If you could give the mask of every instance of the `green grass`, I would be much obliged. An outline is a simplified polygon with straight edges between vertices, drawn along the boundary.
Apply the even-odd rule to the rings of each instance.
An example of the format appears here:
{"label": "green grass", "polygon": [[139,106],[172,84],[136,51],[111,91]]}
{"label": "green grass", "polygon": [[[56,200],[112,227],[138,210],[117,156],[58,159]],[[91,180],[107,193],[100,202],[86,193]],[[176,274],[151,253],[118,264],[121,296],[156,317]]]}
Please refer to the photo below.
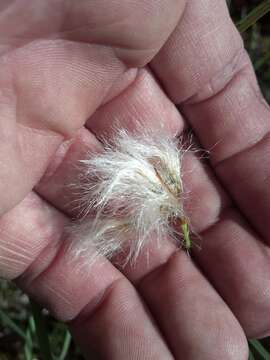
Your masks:
{"label": "green grass", "polygon": [[259,84],[267,101],[270,102],[270,24],[270,0],[257,1],[257,6],[252,5],[256,1],[246,1],[247,5],[240,8],[242,9],[236,9],[233,1],[230,1],[231,13],[236,24],[243,37],[247,51],[248,51],[252,61],[258,78]]}
{"label": "green grass", "polygon": [[238,22],[237,23],[238,30],[242,33],[243,33],[253,26],[264,16],[270,11],[270,0],[266,0],[261,3],[257,6]]}
{"label": "green grass", "polygon": [[28,297],[24,294],[12,283],[4,280],[0,280],[0,360],[32,360],[36,359],[45,360],[52,360],[83,359],[79,350],[72,341],[71,336],[65,325],[56,321],[46,312],[42,311],[38,305],[29,301]]}
{"label": "green grass", "polygon": [[[78,360],[83,359],[79,350],[73,342],[70,334],[66,326],[56,321],[48,313],[44,312],[34,303],[30,303],[26,295],[21,292],[14,284],[0,279],[0,360],[32,360],[36,359],[49,360],[68,360],[66,359]],[[246,1],[246,5],[237,9],[233,0],[228,0],[228,4],[233,18],[244,38],[245,44],[255,68],[261,88],[267,100],[270,102],[270,15],[270,0],[257,2],[257,6],[251,5],[255,2]],[[250,340],[250,360],[270,360],[270,339],[265,339],[261,341]]]}
{"label": "green grass", "polygon": [[267,350],[259,341],[255,340],[251,340],[249,341],[250,347],[250,353],[251,358],[255,358],[255,355],[253,354],[257,354],[258,358],[259,356],[263,359],[266,360],[270,360],[270,354]]}

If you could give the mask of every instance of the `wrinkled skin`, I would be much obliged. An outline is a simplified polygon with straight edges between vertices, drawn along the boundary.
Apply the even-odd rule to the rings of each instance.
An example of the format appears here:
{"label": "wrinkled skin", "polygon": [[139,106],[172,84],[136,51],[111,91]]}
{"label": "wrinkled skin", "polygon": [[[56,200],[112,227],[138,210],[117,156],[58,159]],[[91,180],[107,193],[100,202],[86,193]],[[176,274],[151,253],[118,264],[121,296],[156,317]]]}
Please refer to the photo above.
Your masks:
{"label": "wrinkled skin", "polygon": [[[49,309],[58,319],[68,322],[73,335],[88,359],[93,352],[101,359],[208,359],[248,359],[247,337],[262,337],[270,334],[270,221],[270,144],[269,140],[270,112],[259,91],[253,71],[239,35],[230,20],[224,0],[125,0],[46,0],[0,0],[1,55],[0,60],[0,190],[0,273],[3,278],[13,279],[30,295]],[[100,150],[103,146],[96,138],[110,136],[114,124],[132,128],[138,120],[148,127],[158,127],[162,123],[166,132],[180,133],[185,126],[191,126],[202,146],[210,152],[209,165],[204,165],[193,155],[186,164],[185,185],[191,191],[188,209],[194,231],[201,236],[201,251],[194,250],[193,260],[178,250],[165,238],[159,250],[149,244],[149,262],[142,253],[136,266],[127,266],[122,272],[105,260],[98,261],[90,268],[84,265],[67,249],[63,233],[64,227],[76,213],[72,192],[66,187],[78,177],[76,164],[89,150]]]}

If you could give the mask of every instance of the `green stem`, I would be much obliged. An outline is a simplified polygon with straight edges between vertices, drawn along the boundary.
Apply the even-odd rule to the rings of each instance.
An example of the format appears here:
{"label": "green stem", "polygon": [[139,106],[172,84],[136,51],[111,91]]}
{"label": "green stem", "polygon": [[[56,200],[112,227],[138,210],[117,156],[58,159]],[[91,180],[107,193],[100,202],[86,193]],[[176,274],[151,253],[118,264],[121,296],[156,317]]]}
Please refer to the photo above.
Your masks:
{"label": "green stem", "polygon": [[42,314],[42,308],[37,304],[34,301],[30,300],[33,315],[35,323],[36,333],[40,351],[40,355],[43,360],[53,360],[47,331],[46,326],[45,320]]}
{"label": "green stem", "polygon": [[237,23],[237,27],[240,33],[242,33],[255,24],[256,22],[270,11],[270,0],[265,0],[248,14],[245,18],[241,20]]}
{"label": "green stem", "polygon": [[16,324],[4,311],[0,309],[0,318],[2,321],[4,323],[12,330],[24,340],[27,341],[27,336],[23,330],[17,325]]}
{"label": "green stem", "polygon": [[249,355],[248,360],[255,360],[255,358],[251,351],[249,351]]}
{"label": "green stem", "polygon": [[185,220],[183,220],[181,225],[183,236],[183,242],[184,248],[188,251],[190,250],[192,246],[192,242],[190,238],[190,232],[188,222]]}
{"label": "green stem", "polygon": [[66,357],[70,346],[71,340],[71,336],[68,330],[66,330],[65,338],[64,341],[62,350],[58,360],[65,360]]}
{"label": "green stem", "polygon": [[32,341],[31,332],[29,328],[28,328],[26,333],[27,339],[27,340],[24,345],[24,355],[26,360],[32,360],[33,358],[33,345]]}
{"label": "green stem", "polygon": [[254,67],[256,71],[260,69],[264,64],[266,64],[267,61],[270,60],[270,48],[269,51],[255,63]]}
{"label": "green stem", "polygon": [[255,360],[255,358],[252,352],[250,350],[249,355],[249,359],[247,360]]}
{"label": "green stem", "polygon": [[259,341],[255,340],[250,340],[249,342],[252,346],[261,356],[264,360],[270,360],[270,355],[266,350],[261,344]]}

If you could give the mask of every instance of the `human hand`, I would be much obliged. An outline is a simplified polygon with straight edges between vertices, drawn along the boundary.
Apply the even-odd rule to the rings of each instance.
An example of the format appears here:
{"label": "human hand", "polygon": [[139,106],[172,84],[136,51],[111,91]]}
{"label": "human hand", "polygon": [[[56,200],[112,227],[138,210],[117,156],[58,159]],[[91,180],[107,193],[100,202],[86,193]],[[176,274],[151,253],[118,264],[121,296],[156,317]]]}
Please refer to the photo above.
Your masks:
{"label": "human hand", "polygon": [[[69,323],[71,330],[87,357],[94,351],[103,359],[194,359],[247,359],[246,335],[254,337],[267,336],[270,327],[269,308],[269,227],[267,223],[270,205],[268,153],[269,109],[259,93],[252,69],[243,49],[241,39],[231,23],[223,0],[189,1],[185,9],[183,0],[127,2],[86,1],[64,2],[23,0],[19,2],[2,1],[0,24],[2,34],[1,59],[0,175],[1,199],[0,242],[1,276],[16,280],[21,287],[45,306],[58,318]],[[87,270],[74,261],[63,240],[63,227],[74,213],[71,205],[73,197],[66,185],[77,179],[76,164],[88,151],[101,146],[93,134],[109,136],[114,122],[127,127],[139,120],[149,127],[160,126],[160,121],[171,133],[180,132],[186,124],[173,103],[177,104],[205,148],[210,150],[211,169],[201,165],[195,157],[185,166],[193,171],[187,171],[186,186],[191,190],[190,215],[194,230],[202,235],[202,251],[194,253],[195,263],[165,239],[160,249],[150,248],[149,263],[143,253],[134,267],[126,267],[122,273],[107,261],[97,262]],[[135,70],[149,64],[155,75],[147,69]],[[195,267],[198,263],[204,274]],[[162,82],[165,92],[157,84]]]}

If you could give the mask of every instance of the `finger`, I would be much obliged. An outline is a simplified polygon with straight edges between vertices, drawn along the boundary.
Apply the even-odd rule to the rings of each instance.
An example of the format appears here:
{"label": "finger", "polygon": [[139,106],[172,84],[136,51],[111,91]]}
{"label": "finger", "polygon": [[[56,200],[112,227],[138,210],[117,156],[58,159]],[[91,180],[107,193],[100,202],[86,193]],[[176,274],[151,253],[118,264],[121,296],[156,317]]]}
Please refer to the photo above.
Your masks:
{"label": "finger", "polygon": [[21,288],[47,308],[59,319],[63,321],[69,321],[71,329],[76,334],[76,338],[82,346],[86,356],[90,356],[93,344],[96,352],[102,357],[113,359],[141,358],[146,359],[172,359],[171,355],[137,293],[128,280],[107,261],[100,259],[90,268],[84,259],[74,258],[74,253],[66,250],[63,235],[63,228],[67,220],[62,214],[46,203],[32,192],[27,198],[11,211],[3,216],[0,221],[0,275],[11,279],[15,279]]}
{"label": "finger", "polygon": [[[269,178],[269,145],[268,136],[270,128],[269,117],[269,109],[259,92],[251,65],[243,48],[242,40],[230,20],[225,1],[221,0],[217,1],[207,0],[203,6],[197,1],[189,1],[183,20],[153,63],[153,68],[174,101],[179,104],[195,131],[204,147],[211,150],[210,157],[217,173],[222,181],[252,225],[262,234],[265,240],[269,243],[269,228],[268,223],[270,207]],[[198,26],[194,27],[194,21]]]}
{"label": "finger", "polygon": [[241,38],[239,34],[233,25],[228,13],[226,2],[222,0],[215,1],[211,0],[207,0],[203,4],[195,0],[191,0],[187,4],[183,18],[179,22],[175,30],[161,50],[151,63],[151,67],[154,69],[174,103],[181,104],[190,100],[202,101],[219,92],[241,66],[243,57],[243,46]]}
{"label": "finger", "polygon": [[223,212],[218,222],[211,227],[205,230],[201,235],[203,239],[201,251],[195,253],[195,257],[204,273],[230,307],[244,329],[247,336],[251,338],[262,337],[268,336],[270,332],[270,321],[268,316],[270,304],[269,291],[270,281],[269,270],[270,249],[263,244],[243,218],[239,215],[235,209],[230,208]]}
{"label": "finger", "polygon": [[85,354],[90,357],[93,353],[98,355],[98,357],[118,360],[119,359],[160,359],[173,360],[172,354],[164,344],[160,335],[155,325],[149,320],[150,316],[148,312],[142,305],[141,301],[133,287],[126,281],[118,281],[111,286],[104,295],[98,306],[94,312],[87,308],[76,320],[71,323],[71,330],[78,342],[85,351]]}
{"label": "finger", "polygon": [[113,46],[117,55],[130,67],[141,67],[148,63],[158,51],[172,32],[183,12],[186,2],[185,0],[171,0],[161,1],[151,0],[136,2],[129,0],[124,2],[120,1],[112,1],[109,6],[107,0],[97,0],[90,2],[81,1],[73,2],[68,2],[66,6],[67,9],[65,18],[60,33],[69,38],[92,43],[108,44]]}
{"label": "finger", "polygon": [[121,93],[114,99],[100,107],[87,121],[86,126],[99,138],[103,137],[108,139],[114,135],[116,127],[123,127],[131,132],[136,130],[141,126],[152,129],[154,131],[161,129],[172,136],[181,132],[184,127],[184,120],[178,113],[177,109],[171,102],[160,87],[153,75],[148,69],[145,68],[138,71],[136,76],[131,84]]}
{"label": "finger", "polygon": [[16,47],[22,46],[38,38],[62,38],[74,41],[99,44],[114,47],[116,55],[123,61],[137,67],[146,64],[156,53],[166,40],[177,23],[183,11],[185,4],[185,0],[145,1],[136,2],[129,0],[124,2],[118,1],[108,2],[104,0],[85,1],[81,0],[75,2],[62,0],[57,2],[50,0],[45,3],[41,0],[22,0],[18,2],[10,2],[0,8],[1,13],[0,26],[1,33],[6,35],[0,40],[2,53]]}
{"label": "finger", "polygon": [[174,354],[175,358],[193,359],[197,358],[199,353],[200,360],[207,359],[207,360],[220,358],[225,359],[246,359],[248,354],[246,340],[238,323],[216,292],[194,266],[188,257],[182,252],[175,255],[162,267],[147,276],[142,280],[139,288],[152,312],[156,318],[165,335]]}
{"label": "finger", "polygon": [[80,187],[79,185],[81,173],[83,169],[80,163],[80,161],[88,157],[90,152],[93,155],[103,150],[102,145],[93,134],[83,127],[82,127],[73,138],[65,141],[59,146],[43,176],[39,182],[35,187],[36,191],[51,204],[68,216],[77,218],[81,210],[80,201]]}
{"label": "finger", "polygon": [[1,261],[0,270],[0,276],[7,279],[15,279],[27,270],[32,263],[43,253],[44,261],[37,262],[35,271],[43,271],[46,266],[46,261],[51,261],[55,254],[59,246],[63,229],[67,220],[56,210],[49,206],[36,195],[32,192],[18,205],[0,218],[0,257]]}

